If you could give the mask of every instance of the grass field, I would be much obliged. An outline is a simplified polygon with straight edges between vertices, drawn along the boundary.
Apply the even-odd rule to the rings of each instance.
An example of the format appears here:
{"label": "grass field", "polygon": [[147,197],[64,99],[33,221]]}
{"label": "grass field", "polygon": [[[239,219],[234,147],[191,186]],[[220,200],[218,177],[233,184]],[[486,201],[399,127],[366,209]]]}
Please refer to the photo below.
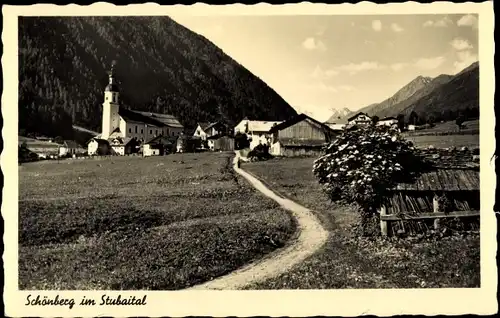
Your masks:
{"label": "grass field", "polygon": [[453,133],[466,132],[470,132],[470,131],[479,133],[479,122],[480,124],[479,118],[475,120],[466,121],[462,124],[462,128],[459,130],[457,125],[455,121],[448,121],[440,123],[436,123],[434,127],[421,130],[413,131],[406,132],[406,134],[413,135],[411,134],[434,133]]}
{"label": "grass field", "polygon": [[353,208],[334,205],[326,197],[312,174],[313,158],[291,158],[289,159],[275,159],[263,162],[243,163],[242,168],[260,177],[280,193],[315,211],[324,226],[330,233],[329,240],[320,252],[308,259],[292,271],[252,288],[278,289],[337,288],[411,288],[434,287],[479,287],[480,282],[479,259],[479,237],[474,235],[458,236],[432,240],[413,241],[398,239],[367,239],[354,237],[349,228],[358,221],[357,214]]}
{"label": "grass field", "polygon": [[433,135],[411,136],[405,136],[406,139],[412,141],[417,148],[425,148],[431,145],[436,148],[467,147],[471,149],[479,148],[479,134],[472,135]]}
{"label": "grass field", "polygon": [[261,196],[233,171],[230,165],[232,154],[220,153],[202,153],[198,154],[178,154],[150,158],[130,157],[42,162],[24,164],[19,167],[19,271],[20,289],[136,289],[167,290],[184,288],[227,273],[285,244],[295,231],[295,223],[286,211],[281,210],[275,202]]}

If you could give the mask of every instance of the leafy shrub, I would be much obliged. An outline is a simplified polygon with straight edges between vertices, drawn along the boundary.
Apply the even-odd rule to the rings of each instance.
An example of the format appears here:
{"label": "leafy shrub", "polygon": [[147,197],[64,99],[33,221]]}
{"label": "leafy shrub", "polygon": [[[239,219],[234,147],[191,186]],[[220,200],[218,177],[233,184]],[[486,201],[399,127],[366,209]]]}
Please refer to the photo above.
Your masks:
{"label": "leafy shrub", "polygon": [[248,158],[250,158],[250,160],[256,160],[258,161],[263,160],[267,160],[272,158],[272,156],[269,152],[269,146],[264,144],[258,144],[253,150],[248,153]]}
{"label": "leafy shrub", "polygon": [[369,126],[345,131],[334,141],[325,147],[325,153],[314,162],[313,171],[320,184],[324,185],[324,189],[331,200],[335,202],[354,203],[358,206],[361,213],[362,226],[367,226],[369,220],[376,215],[376,209],[383,203],[388,189],[392,187],[399,182],[408,182],[423,168],[423,164],[411,142],[401,137],[397,129],[384,126]]}

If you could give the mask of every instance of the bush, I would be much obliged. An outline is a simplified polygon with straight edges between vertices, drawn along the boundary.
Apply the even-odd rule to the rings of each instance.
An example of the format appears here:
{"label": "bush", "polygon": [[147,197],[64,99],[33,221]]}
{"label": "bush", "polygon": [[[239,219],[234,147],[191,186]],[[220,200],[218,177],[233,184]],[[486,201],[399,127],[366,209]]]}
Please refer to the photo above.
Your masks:
{"label": "bush", "polygon": [[325,154],[314,162],[313,171],[320,184],[324,185],[324,189],[333,202],[355,203],[360,209],[362,226],[367,226],[371,218],[377,215],[376,210],[385,200],[387,190],[399,182],[410,182],[411,178],[423,168],[423,164],[411,142],[401,137],[397,129],[383,126],[367,126],[352,130],[344,131],[336,140],[325,147]]}
{"label": "bush", "polygon": [[272,158],[272,156],[269,152],[269,145],[259,144],[252,150],[248,153],[248,158],[251,160],[259,160],[257,161],[263,160],[267,160]]}

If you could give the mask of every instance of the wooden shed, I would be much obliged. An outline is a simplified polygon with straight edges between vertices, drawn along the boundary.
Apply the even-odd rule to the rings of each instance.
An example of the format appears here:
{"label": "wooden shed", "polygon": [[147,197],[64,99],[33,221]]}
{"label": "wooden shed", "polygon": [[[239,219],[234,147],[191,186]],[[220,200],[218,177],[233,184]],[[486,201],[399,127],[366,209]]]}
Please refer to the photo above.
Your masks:
{"label": "wooden shed", "polygon": [[288,120],[274,126],[270,131],[272,134],[272,140],[270,149],[270,153],[275,156],[285,156],[289,157],[296,156],[316,156],[320,154],[323,147],[331,141],[338,133],[326,125],[304,114],[300,114]]}
{"label": "wooden shed", "polygon": [[480,209],[480,189],[479,170],[471,168],[438,168],[427,171],[418,176],[412,183],[400,183],[391,189],[384,205],[379,209],[381,221],[381,230],[383,235],[388,235],[387,222],[393,221],[412,220],[433,220],[435,230],[439,227],[439,219],[448,218],[478,217]]}
{"label": "wooden shed", "polygon": [[214,151],[234,151],[235,147],[234,148],[235,141],[234,143],[234,138],[226,135],[215,135],[207,138],[209,145],[210,149]]}

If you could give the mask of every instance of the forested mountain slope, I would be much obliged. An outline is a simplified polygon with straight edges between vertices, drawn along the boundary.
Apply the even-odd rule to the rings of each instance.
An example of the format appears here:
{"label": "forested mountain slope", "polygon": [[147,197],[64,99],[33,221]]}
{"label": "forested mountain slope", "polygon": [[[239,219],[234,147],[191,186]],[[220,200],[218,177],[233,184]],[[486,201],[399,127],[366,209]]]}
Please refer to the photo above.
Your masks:
{"label": "forested mountain slope", "polygon": [[267,120],[283,120],[296,114],[295,110],[262,81],[236,62],[208,40],[184,27],[167,17],[21,17],[19,23],[19,127],[22,132],[35,132],[51,135],[69,136],[74,124],[100,132],[103,92],[108,80],[107,74],[112,62],[116,61],[115,72],[121,92],[121,100],[124,107],[139,110],[173,114],[187,127],[193,127],[197,121],[221,120],[233,125],[245,117]]}

